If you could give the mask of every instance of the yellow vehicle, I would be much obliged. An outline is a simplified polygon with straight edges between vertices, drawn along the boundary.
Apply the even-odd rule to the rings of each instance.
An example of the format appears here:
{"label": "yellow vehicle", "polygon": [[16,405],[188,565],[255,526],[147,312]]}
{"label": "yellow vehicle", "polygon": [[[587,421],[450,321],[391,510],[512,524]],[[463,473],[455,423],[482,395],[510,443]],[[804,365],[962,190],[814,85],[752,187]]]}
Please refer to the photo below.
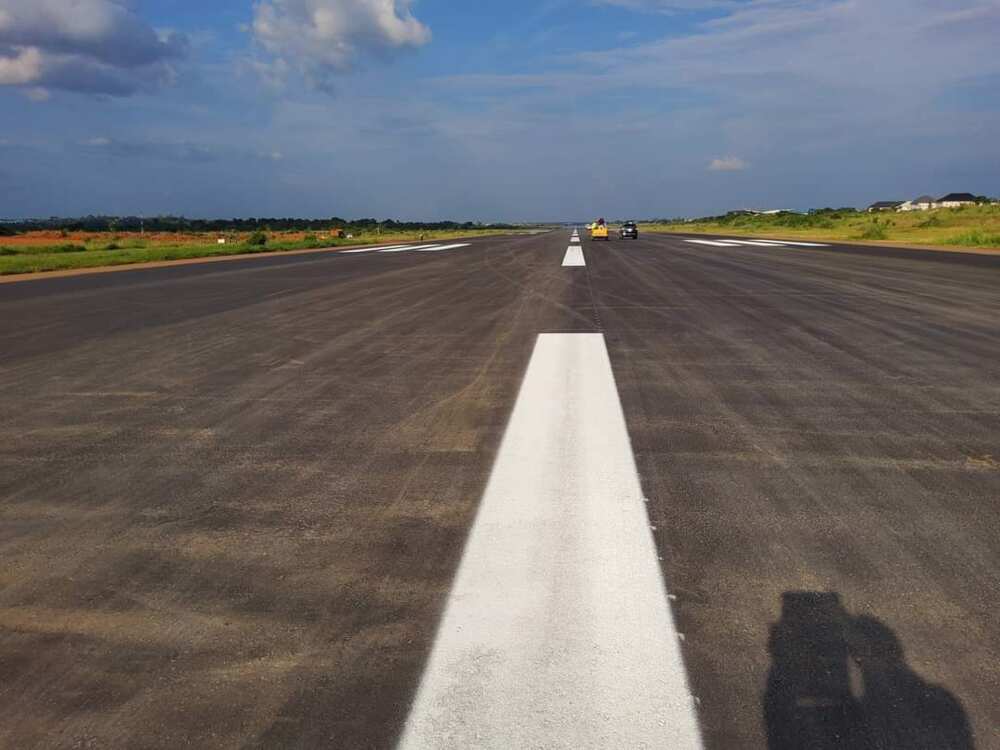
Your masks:
{"label": "yellow vehicle", "polygon": [[609,236],[608,227],[604,219],[599,219],[598,221],[591,225],[590,231],[592,240],[602,239],[609,242]]}

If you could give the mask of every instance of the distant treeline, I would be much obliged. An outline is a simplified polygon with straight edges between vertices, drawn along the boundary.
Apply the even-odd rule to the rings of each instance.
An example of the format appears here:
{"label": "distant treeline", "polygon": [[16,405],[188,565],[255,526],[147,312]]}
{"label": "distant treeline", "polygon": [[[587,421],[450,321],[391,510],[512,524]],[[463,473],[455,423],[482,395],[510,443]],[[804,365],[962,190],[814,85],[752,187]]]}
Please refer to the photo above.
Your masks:
{"label": "distant treeline", "polygon": [[27,219],[0,223],[0,234],[10,235],[24,231],[47,230],[102,232],[128,232],[141,230],[170,233],[284,231],[319,231],[342,228],[347,231],[370,232],[380,228],[386,231],[454,230],[489,229],[507,230],[517,228],[508,224],[482,224],[474,222],[402,222],[389,219],[380,221],[373,218],[347,220],[339,217],[324,219],[276,218],[190,219],[174,216],[138,217],[87,216],[74,218]]}

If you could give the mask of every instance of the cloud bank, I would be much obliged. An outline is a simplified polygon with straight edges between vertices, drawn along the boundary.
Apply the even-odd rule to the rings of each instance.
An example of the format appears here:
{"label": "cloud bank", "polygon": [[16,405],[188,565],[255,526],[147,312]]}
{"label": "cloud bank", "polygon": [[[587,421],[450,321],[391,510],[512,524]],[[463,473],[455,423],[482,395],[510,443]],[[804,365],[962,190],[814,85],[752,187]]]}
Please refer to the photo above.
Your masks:
{"label": "cloud bank", "polygon": [[44,99],[50,89],[121,96],[156,88],[173,79],[172,63],[187,52],[187,40],[183,35],[157,31],[140,18],[127,3],[110,0],[1,0],[0,5],[0,86],[24,87],[35,99]]}
{"label": "cloud bank", "polygon": [[336,74],[349,70],[366,58],[383,58],[401,49],[419,47],[430,41],[431,31],[411,14],[410,0],[266,0],[255,5],[252,30],[256,40],[271,58],[264,65],[268,73],[280,75],[290,70],[297,70],[315,85],[326,89]]}

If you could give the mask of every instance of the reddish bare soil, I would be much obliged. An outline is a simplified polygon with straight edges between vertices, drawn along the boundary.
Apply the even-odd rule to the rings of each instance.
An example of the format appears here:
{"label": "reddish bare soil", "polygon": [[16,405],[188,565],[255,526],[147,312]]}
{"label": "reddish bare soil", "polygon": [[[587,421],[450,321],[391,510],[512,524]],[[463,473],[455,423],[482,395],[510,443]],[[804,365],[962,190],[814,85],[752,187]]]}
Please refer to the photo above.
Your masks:
{"label": "reddish bare soil", "polygon": [[[247,237],[248,233],[214,233],[210,232],[196,233],[157,233],[149,232],[142,234],[135,232],[69,232],[65,234],[56,230],[47,230],[30,232],[10,237],[0,237],[0,246],[32,247],[65,244],[109,243],[114,242],[120,243],[141,240],[150,245],[201,245],[214,243],[216,239],[223,236],[241,241]],[[329,234],[305,232],[283,232],[270,235],[285,241],[296,241],[304,239],[307,234],[314,234],[318,237],[329,237]]]}

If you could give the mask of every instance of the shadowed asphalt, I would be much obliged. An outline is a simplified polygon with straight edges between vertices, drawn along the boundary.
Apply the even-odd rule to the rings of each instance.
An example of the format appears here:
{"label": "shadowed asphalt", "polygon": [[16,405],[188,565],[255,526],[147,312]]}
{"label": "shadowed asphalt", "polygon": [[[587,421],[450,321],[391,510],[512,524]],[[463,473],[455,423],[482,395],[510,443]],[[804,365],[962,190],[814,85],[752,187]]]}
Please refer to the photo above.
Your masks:
{"label": "shadowed asphalt", "polygon": [[0,713],[0,746],[392,747],[406,717],[462,550],[538,332],[604,332],[680,631],[708,747],[850,747],[913,747],[915,724],[939,746],[997,748],[1000,719],[1000,527],[1000,262],[993,258],[862,248],[701,248],[667,235],[583,247],[586,268],[561,268],[569,231],[541,236],[475,240],[469,248],[429,254],[295,256],[7,284],[0,288]]}

